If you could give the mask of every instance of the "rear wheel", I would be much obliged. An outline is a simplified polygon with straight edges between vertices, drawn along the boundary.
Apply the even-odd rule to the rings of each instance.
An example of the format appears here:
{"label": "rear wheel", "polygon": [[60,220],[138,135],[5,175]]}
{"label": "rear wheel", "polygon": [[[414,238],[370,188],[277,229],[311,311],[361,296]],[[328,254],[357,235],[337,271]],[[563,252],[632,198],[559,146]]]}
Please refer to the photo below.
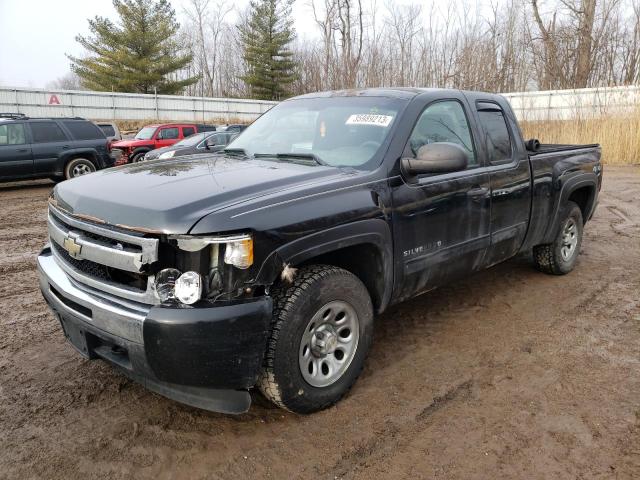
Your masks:
{"label": "rear wheel", "polygon": [[262,374],[258,385],[263,394],[276,405],[297,413],[309,413],[329,407],[341,399],[349,390],[360,374],[371,343],[373,332],[373,310],[371,300],[366,288],[359,279],[348,271],[333,266],[316,265],[301,268],[292,284],[279,286],[273,289],[274,308],[271,333]]}
{"label": "rear wheel", "polygon": [[562,275],[568,273],[573,270],[579,254],[581,246],[583,230],[583,222],[581,210],[578,205],[571,201],[569,201],[562,210],[560,227],[557,232],[553,243],[535,246],[533,250],[534,261],[538,269],[546,273],[558,275]]}
{"label": "rear wheel", "polygon": [[69,179],[88,174],[92,173],[96,171],[96,167],[90,160],[83,158],[75,158],[68,162],[65,168],[65,178]]}

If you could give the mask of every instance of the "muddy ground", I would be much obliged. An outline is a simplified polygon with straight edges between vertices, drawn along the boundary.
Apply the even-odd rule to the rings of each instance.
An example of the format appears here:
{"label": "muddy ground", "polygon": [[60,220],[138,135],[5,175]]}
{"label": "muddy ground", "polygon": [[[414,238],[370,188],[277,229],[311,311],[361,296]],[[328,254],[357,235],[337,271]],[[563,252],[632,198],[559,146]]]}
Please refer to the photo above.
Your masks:
{"label": "muddy ground", "polygon": [[377,320],[377,336],[364,373],[350,395],[335,408],[304,418],[273,408],[257,396],[249,414],[233,417],[188,408],[149,392],[114,371],[104,363],[84,361],[64,340],[59,326],[45,306],[37,287],[34,257],[45,241],[45,209],[51,183],[0,184],[0,478],[190,478],[287,478],[426,478],[467,479],[640,478],[640,167],[608,168],[597,214],[587,226],[582,255],[574,272],[564,277],[547,276],[532,269],[527,258],[520,258],[392,308]]}

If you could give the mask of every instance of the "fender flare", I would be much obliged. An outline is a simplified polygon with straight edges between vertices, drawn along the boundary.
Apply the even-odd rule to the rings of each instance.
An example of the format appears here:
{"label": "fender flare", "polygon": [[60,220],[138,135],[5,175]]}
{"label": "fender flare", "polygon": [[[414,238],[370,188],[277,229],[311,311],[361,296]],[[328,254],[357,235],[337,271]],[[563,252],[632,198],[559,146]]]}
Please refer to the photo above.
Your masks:
{"label": "fender flare", "polygon": [[551,221],[543,238],[543,244],[549,243],[553,242],[556,233],[561,221],[560,215],[561,207],[567,203],[570,196],[573,192],[580,188],[587,187],[591,187],[593,191],[589,198],[585,211],[587,212],[587,218],[583,219],[585,223],[593,212],[597,189],[597,176],[593,173],[582,173],[563,181],[561,177],[559,181],[561,185],[559,194],[557,196],[557,201],[554,207],[553,219]]}
{"label": "fender flare", "polygon": [[85,158],[91,161],[95,166],[97,170],[101,168],[97,151],[95,149],[87,148],[75,148],[73,149],[65,150],[60,156],[58,163],[57,172],[63,172],[68,162],[72,159],[80,157]]}
{"label": "fender flare", "polygon": [[381,299],[378,311],[384,310],[389,303],[393,289],[393,245],[391,231],[386,221],[381,219],[368,219],[337,226],[299,238],[281,246],[272,252],[262,264],[254,282],[260,285],[270,285],[276,281],[285,264],[298,265],[317,256],[348,247],[357,245],[370,244],[377,248],[381,256],[383,272],[383,290],[380,294]]}

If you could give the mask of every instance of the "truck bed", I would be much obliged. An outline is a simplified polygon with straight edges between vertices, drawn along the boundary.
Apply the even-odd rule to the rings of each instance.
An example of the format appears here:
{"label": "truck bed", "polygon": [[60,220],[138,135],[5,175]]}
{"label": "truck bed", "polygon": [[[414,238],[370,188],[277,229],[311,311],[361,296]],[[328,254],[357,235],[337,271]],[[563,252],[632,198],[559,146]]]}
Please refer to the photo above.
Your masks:
{"label": "truck bed", "polygon": [[537,151],[528,151],[531,156],[535,155],[562,152],[570,150],[577,150],[589,148],[594,148],[600,146],[597,144],[586,144],[582,145],[578,144],[541,144]]}

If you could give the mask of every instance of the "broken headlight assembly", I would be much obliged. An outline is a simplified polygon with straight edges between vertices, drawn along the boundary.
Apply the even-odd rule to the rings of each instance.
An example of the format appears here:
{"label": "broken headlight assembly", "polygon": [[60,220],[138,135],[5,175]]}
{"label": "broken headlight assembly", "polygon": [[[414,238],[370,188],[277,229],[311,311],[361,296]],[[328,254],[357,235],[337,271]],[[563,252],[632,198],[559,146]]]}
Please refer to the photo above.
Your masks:
{"label": "broken headlight assembly", "polygon": [[202,299],[214,300],[225,295],[233,295],[242,285],[245,275],[234,270],[247,270],[253,263],[253,238],[249,235],[242,235],[202,237],[183,235],[168,237],[170,247],[166,257],[173,257],[170,262],[171,267],[162,269],[156,274],[155,287],[157,295],[161,302],[176,301],[186,305],[191,305]]}

